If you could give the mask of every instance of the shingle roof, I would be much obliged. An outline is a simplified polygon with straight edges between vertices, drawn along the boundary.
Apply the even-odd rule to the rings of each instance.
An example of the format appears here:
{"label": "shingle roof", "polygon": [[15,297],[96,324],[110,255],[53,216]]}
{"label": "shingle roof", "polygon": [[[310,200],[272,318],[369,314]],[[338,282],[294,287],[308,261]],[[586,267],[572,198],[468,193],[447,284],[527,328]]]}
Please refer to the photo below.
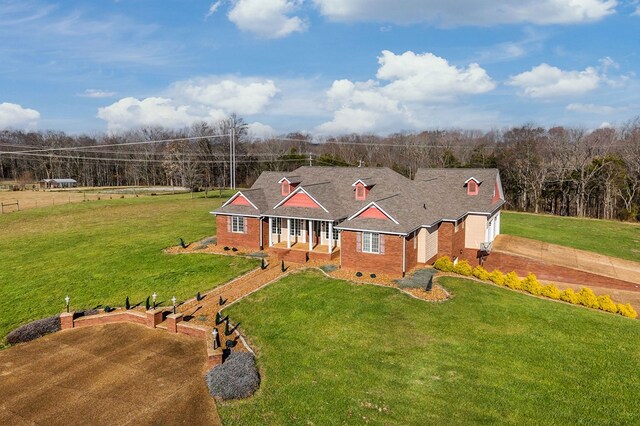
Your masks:
{"label": "shingle roof", "polygon": [[[339,221],[338,229],[356,229],[395,233],[408,233],[422,226],[428,226],[443,220],[456,220],[470,212],[489,214],[502,205],[503,201],[494,199],[494,191],[499,180],[498,169],[419,169],[413,181],[387,168],[319,167],[304,166],[288,174],[281,172],[263,172],[250,189],[240,192],[257,207],[260,215],[267,216]],[[283,205],[276,207],[285,197],[281,195],[281,186],[278,182],[285,176],[297,183],[296,190],[305,192],[325,208],[294,207]],[[396,221],[357,217],[347,219],[373,202]],[[353,183],[359,180],[377,183],[371,188],[366,201],[355,200]],[[228,204],[213,212],[219,214],[258,214],[253,207]],[[466,182],[472,177],[481,182],[478,189],[478,195],[473,196],[467,195]]]}

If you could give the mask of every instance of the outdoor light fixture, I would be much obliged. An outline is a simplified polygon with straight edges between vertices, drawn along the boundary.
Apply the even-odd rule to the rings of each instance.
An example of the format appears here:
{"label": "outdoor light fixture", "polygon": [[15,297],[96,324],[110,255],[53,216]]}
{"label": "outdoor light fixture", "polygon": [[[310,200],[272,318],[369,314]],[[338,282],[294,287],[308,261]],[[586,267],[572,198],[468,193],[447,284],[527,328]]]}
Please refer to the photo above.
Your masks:
{"label": "outdoor light fixture", "polygon": [[66,312],[69,313],[70,311],[70,297],[67,295],[64,300],[65,300],[66,304]]}
{"label": "outdoor light fixture", "polygon": [[171,300],[173,304],[173,314],[176,314],[176,300],[177,300],[175,296],[173,296]]}
{"label": "outdoor light fixture", "polygon": [[213,348],[214,350],[218,348],[219,346],[219,340],[217,328],[214,327],[212,331],[213,339]]}
{"label": "outdoor light fixture", "polygon": [[157,294],[154,292],[152,295],[153,305],[153,309],[157,308],[156,307],[156,302]]}

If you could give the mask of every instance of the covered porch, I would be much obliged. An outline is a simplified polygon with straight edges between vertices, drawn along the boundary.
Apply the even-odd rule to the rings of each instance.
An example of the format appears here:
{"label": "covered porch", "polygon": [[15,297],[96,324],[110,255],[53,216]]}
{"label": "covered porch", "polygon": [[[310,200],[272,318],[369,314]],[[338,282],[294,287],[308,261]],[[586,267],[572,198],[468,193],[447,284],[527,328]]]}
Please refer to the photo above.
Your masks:
{"label": "covered porch", "polygon": [[272,217],[268,217],[268,248],[280,251],[299,251],[311,254],[326,254],[330,258],[339,252],[340,248],[340,234],[334,227],[334,222],[330,221],[298,218]]}

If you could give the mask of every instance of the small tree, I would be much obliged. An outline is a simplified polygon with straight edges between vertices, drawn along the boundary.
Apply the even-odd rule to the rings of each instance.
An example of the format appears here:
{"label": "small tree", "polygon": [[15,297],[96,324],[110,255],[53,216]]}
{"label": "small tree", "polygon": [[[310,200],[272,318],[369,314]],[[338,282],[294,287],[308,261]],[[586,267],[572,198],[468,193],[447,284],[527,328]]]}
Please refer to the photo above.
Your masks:
{"label": "small tree", "polygon": [[126,310],[129,310],[131,306],[130,305],[130,301],[128,296],[127,295],[125,302],[125,306]]}

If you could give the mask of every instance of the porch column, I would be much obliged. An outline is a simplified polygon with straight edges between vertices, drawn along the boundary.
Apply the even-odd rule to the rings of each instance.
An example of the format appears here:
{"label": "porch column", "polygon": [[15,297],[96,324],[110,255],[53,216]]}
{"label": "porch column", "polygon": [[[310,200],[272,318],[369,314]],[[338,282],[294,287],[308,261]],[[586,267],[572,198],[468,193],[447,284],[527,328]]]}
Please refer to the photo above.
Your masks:
{"label": "porch column", "polygon": [[309,247],[309,251],[312,251],[313,249],[313,229],[312,231],[313,225],[313,221],[311,220],[307,220],[308,224],[308,233]]}
{"label": "porch column", "polygon": [[273,219],[274,218],[270,217],[268,219],[269,224],[268,222],[269,242],[269,246],[270,248],[273,244],[273,240],[272,242],[273,237],[272,233],[273,227],[272,228]]}
{"label": "porch column", "polygon": [[329,237],[328,242],[328,251],[330,255],[332,253],[333,245],[333,226],[332,222],[328,222],[329,231],[328,232]]}
{"label": "porch column", "polygon": [[287,218],[287,248],[288,250],[291,246],[290,238],[291,234],[291,219],[289,218]]}

